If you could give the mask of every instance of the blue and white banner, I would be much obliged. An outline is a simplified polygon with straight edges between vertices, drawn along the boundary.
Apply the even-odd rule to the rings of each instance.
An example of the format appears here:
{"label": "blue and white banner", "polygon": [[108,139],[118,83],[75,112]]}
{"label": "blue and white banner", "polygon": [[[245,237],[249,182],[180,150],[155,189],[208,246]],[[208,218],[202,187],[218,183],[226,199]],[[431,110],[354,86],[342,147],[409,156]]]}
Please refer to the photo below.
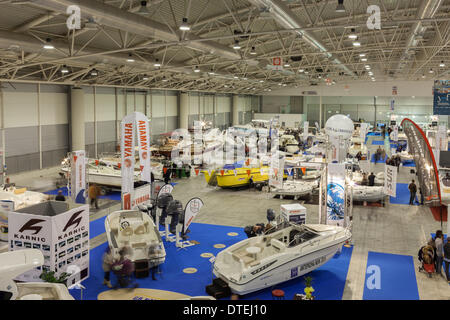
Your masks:
{"label": "blue and white banner", "polygon": [[86,158],[84,149],[77,151],[73,151],[70,156],[71,158],[70,196],[73,202],[82,204],[86,204]]}
{"label": "blue and white banner", "polygon": [[450,97],[449,91],[450,87],[450,80],[435,80],[434,84],[433,95],[434,93],[433,114],[436,115],[450,115],[450,101],[449,97]]}
{"label": "blue and white banner", "polygon": [[341,164],[329,163],[328,166],[327,196],[327,225],[333,225],[344,226],[345,210],[345,176],[346,172],[345,168],[345,164]]}

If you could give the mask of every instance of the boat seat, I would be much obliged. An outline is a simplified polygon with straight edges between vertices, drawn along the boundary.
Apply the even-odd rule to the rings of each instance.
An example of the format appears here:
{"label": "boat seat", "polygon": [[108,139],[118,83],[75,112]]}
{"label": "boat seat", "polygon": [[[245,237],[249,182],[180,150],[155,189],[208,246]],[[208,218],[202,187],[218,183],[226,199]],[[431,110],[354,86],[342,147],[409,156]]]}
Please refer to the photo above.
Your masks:
{"label": "boat seat", "polygon": [[143,225],[138,226],[135,230],[134,233],[134,234],[139,235],[145,234],[147,229],[146,226],[147,228],[148,223],[147,223]]}
{"label": "boat seat", "polygon": [[252,262],[248,265],[251,267],[252,267],[256,266],[260,264],[260,261],[256,261]]}
{"label": "boat seat", "polygon": [[144,247],[144,249],[147,245],[147,243],[143,242],[139,242],[141,243],[132,243],[132,248],[140,248]]}
{"label": "boat seat", "polygon": [[131,227],[127,227],[127,228],[121,231],[120,235],[123,237],[128,237],[133,235],[134,233],[133,229]]}
{"label": "boat seat", "polygon": [[284,243],[276,239],[272,239],[271,242],[271,246],[278,250],[280,252],[284,251],[285,250],[285,246]]}

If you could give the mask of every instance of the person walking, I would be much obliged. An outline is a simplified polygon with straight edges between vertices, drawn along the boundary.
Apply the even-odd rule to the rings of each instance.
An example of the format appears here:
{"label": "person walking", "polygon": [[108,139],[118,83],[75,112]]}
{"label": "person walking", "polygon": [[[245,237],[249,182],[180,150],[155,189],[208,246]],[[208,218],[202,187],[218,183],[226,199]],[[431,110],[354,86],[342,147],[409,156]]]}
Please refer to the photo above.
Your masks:
{"label": "person walking", "polygon": [[90,205],[91,207],[94,203],[97,210],[99,209],[98,203],[98,199],[97,198],[100,193],[100,191],[96,184],[94,183],[89,186],[88,193],[90,200]]}
{"label": "person walking", "polygon": [[158,267],[158,258],[161,253],[161,251],[158,244],[151,244],[149,247],[149,255],[150,259],[149,264],[153,280],[156,280],[156,274]]}
{"label": "person walking", "polygon": [[368,186],[374,186],[375,184],[375,177],[376,177],[373,172],[368,176]]}
{"label": "person walking", "polygon": [[450,237],[447,237],[447,241],[443,247],[444,254],[445,272],[446,278],[449,284],[450,284],[450,277],[449,273],[450,261]]}
{"label": "person walking", "polygon": [[103,255],[102,260],[102,268],[104,272],[104,276],[103,285],[105,285],[109,288],[113,288],[112,287],[110,280],[110,276],[111,268],[115,261],[114,256],[109,246],[108,246]]}
{"label": "person walking", "polygon": [[444,242],[444,237],[442,232],[443,231],[439,230],[436,235],[435,243],[436,249],[436,273],[442,275],[442,271],[441,273],[443,263],[444,255],[444,251],[443,247],[444,245],[443,240]]}
{"label": "person walking", "polygon": [[63,194],[62,190],[58,190],[58,192],[55,198],[55,201],[60,201],[64,202],[66,200],[64,195]]}
{"label": "person walking", "polygon": [[413,181],[409,184],[408,188],[410,192],[410,198],[409,205],[414,205],[414,203],[417,191],[417,187],[414,180],[411,180]]}

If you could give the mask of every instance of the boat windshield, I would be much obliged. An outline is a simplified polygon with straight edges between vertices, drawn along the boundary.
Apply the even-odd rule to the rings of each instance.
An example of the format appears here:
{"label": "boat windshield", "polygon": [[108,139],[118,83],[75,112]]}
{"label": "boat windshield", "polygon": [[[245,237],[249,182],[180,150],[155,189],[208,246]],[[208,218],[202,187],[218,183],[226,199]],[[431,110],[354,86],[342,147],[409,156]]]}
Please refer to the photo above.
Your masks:
{"label": "boat windshield", "polygon": [[305,228],[303,228],[299,230],[297,229],[293,229],[289,234],[289,247],[293,247],[308,241],[315,238],[319,236],[318,234],[311,231]]}

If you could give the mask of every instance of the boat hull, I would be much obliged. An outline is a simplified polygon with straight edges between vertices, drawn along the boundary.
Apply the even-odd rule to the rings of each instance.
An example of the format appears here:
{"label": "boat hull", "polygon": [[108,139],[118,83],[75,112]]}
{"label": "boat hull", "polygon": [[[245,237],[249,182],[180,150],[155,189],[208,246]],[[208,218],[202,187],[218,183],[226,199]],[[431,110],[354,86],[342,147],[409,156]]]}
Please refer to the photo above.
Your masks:
{"label": "boat hull", "polygon": [[327,262],[338,252],[339,252],[346,239],[340,242],[333,244],[328,247],[300,256],[300,254],[292,254],[290,259],[287,258],[277,264],[275,263],[269,271],[263,272],[258,276],[245,283],[245,279],[240,283],[235,283],[230,281],[218,271],[214,268],[214,275],[219,277],[227,283],[230,289],[234,294],[243,295],[270,287],[302,276],[318,268]]}

